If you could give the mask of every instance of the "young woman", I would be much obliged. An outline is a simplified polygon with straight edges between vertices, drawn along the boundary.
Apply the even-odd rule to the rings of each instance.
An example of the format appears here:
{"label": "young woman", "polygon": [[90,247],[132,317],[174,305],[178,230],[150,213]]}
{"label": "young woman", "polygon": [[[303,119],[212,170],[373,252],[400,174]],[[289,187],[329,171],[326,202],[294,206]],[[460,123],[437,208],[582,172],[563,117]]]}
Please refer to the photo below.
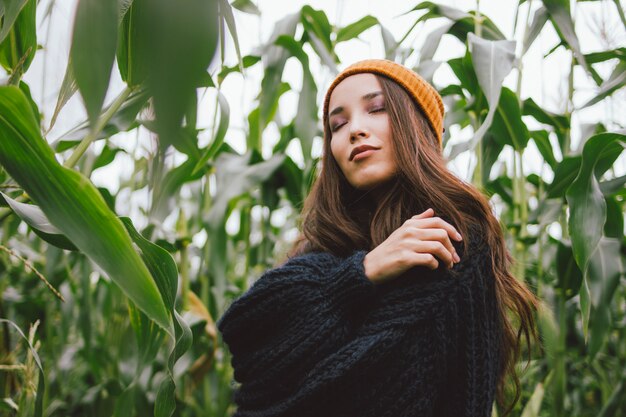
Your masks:
{"label": "young woman", "polygon": [[[521,337],[537,340],[534,317],[539,300],[508,272],[512,262],[500,226],[483,194],[451,173],[441,153],[444,109],[441,97],[434,88],[409,68],[388,60],[367,60],[354,63],[337,76],[326,93],[323,112],[324,146],[321,171],[304,204],[301,220],[301,234],[284,263],[265,272],[244,295],[234,301],[217,323],[231,354],[235,380],[240,383],[234,395],[238,416],[377,416],[490,416],[495,398],[508,412],[519,398],[519,381],[514,367],[520,355]],[[505,402],[505,380],[513,380],[514,400]]]}

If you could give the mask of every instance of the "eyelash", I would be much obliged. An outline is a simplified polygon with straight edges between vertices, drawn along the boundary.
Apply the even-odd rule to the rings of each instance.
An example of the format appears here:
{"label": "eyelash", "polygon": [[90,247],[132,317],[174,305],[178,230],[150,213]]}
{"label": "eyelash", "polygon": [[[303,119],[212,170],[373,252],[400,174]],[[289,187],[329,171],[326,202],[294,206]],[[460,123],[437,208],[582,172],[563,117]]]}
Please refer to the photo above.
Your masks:
{"label": "eyelash", "polygon": [[[385,109],[385,107],[379,107],[381,108],[376,108],[369,112],[371,113],[375,113],[386,110]],[[335,132],[336,131],[344,125],[345,125],[345,123],[338,126],[331,128],[331,132]]]}

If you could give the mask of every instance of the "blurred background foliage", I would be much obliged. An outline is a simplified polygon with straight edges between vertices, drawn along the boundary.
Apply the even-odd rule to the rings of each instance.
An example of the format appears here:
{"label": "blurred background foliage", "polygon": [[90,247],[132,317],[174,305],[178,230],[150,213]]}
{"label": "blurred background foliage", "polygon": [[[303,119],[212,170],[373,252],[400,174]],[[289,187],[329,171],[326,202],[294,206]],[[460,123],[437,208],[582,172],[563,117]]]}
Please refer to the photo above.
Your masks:
{"label": "blurred background foliage", "polygon": [[[215,328],[215,319],[264,271],[280,259],[293,239],[301,206],[319,167],[315,143],[321,139],[320,97],[325,87],[311,71],[311,57],[334,74],[346,64],[337,53],[338,44],[359,42],[363,31],[378,30],[388,59],[414,62],[414,69],[431,81],[436,71],[447,66],[457,79],[438,87],[446,103],[444,153],[450,161],[470,155],[472,182],[491,197],[516,262],[514,274],[540,295],[547,307],[539,313],[544,351],[535,350],[522,380],[524,391],[514,416],[626,416],[626,310],[624,214],[624,115],[611,113],[605,122],[575,126],[582,134],[577,146],[572,145],[573,114],[601,102],[617,109],[626,79],[626,47],[605,42],[604,50],[581,51],[572,9],[581,6],[602,7],[619,16],[618,32],[626,29],[623,5],[618,1],[520,0],[514,15],[518,39],[507,38],[477,0],[469,12],[433,2],[405,2],[415,24],[399,40],[373,15],[342,25],[332,25],[325,11],[308,5],[279,19],[268,39],[242,57],[234,11],[260,17],[259,9],[251,0],[80,0],[76,4],[68,63],[53,113],[44,115],[23,78],[38,51],[47,47],[37,39],[37,15],[42,25],[59,4],[32,0],[1,0],[0,62],[7,75],[0,82],[0,223],[0,414],[11,416],[224,416],[233,414],[230,357]],[[531,98],[522,98],[523,57],[542,30],[555,30],[559,40],[544,57],[563,49],[569,58],[562,64],[568,86],[562,113],[548,111]],[[263,73],[253,107],[246,116],[244,153],[236,151],[225,139],[232,134],[231,104],[220,90],[225,78],[257,68]],[[65,105],[77,93],[84,106],[86,119],[54,140],[48,136]],[[120,175],[118,190],[94,185],[92,174],[126,154],[128,177]],[[464,53],[445,62],[433,60],[442,36],[452,36],[464,45]],[[118,147],[112,136],[145,133],[152,139],[149,149]],[[198,105],[207,91],[215,92],[211,125],[206,129],[198,123]],[[284,122],[277,111],[282,94],[297,93],[296,116]],[[410,33],[432,19],[440,24],[418,48],[406,40]],[[574,74],[594,84],[593,97],[577,107]],[[288,59],[301,66],[302,80],[299,92],[282,79]],[[112,100],[106,100],[112,74],[120,77],[125,86]],[[538,150],[537,173],[531,173],[523,154],[531,146]],[[133,198],[146,202],[132,217],[122,215]],[[449,132],[467,128],[474,133],[466,140],[454,141]],[[225,65],[225,48],[235,48],[236,65]],[[502,86],[509,73],[517,73],[517,89]],[[275,144],[268,155],[262,146],[269,130]],[[286,150],[295,143],[303,158],[295,161]]]}

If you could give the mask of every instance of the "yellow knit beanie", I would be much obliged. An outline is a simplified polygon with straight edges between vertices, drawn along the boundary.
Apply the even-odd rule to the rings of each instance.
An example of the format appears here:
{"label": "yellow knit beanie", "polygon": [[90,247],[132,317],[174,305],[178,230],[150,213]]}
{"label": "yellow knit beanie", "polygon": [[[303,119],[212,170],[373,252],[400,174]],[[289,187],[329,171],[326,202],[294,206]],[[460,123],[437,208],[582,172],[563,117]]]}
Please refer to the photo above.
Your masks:
{"label": "yellow knit beanie", "polygon": [[368,59],[353,63],[337,75],[326,92],[323,110],[323,122],[325,126],[328,122],[328,107],[331,94],[333,90],[342,80],[351,75],[359,73],[375,73],[388,77],[403,87],[412,97],[423,112],[440,144],[442,146],[444,108],[442,98],[435,88],[415,72],[403,65],[387,59]]}

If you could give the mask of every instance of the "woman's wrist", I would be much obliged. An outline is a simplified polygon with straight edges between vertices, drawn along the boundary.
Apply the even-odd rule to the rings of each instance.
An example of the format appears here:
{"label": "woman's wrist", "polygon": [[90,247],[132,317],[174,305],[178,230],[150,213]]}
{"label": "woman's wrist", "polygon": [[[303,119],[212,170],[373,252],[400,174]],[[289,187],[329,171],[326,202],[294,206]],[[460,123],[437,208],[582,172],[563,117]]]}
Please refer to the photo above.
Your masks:
{"label": "woman's wrist", "polygon": [[365,257],[363,261],[364,267],[365,276],[371,281],[375,284],[378,284],[379,278],[378,280],[378,275],[375,271],[371,261],[371,255],[370,257],[371,252],[365,256]]}

